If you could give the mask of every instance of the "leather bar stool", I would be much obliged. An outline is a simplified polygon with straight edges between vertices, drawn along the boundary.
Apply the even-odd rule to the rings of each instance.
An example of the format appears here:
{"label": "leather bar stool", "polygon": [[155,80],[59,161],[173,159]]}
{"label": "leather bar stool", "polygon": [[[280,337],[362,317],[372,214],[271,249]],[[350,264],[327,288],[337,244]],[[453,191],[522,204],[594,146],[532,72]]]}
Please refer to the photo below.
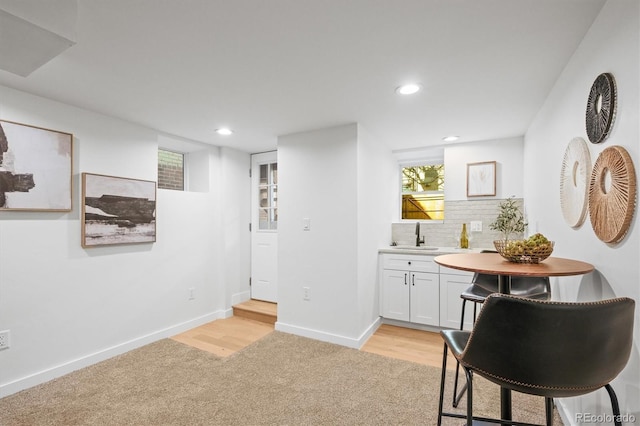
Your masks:
{"label": "leather bar stool", "polygon": [[[545,397],[546,426],[552,426],[553,416],[553,398],[580,396],[604,388],[608,391],[615,425],[621,425],[620,412],[616,395],[610,383],[625,367],[629,359],[633,342],[635,300],[626,297],[592,302],[561,302],[530,299],[496,293],[487,297],[472,332],[463,330],[441,330],[444,346],[438,418],[438,426],[444,417],[466,418],[469,425],[473,420],[511,424],[515,422],[473,417],[473,389],[472,378],[476,374],[511,391]],[[449,350],[464,369],[467,382],[467,404],[466,415],[442,412],[445,386],[446,363]]]}
{"label": "leather bar stool", "polygon": [[[463,330],[464,325],[466,301],[474,303],[473,308],[473,322],[475,323],[477,315],[477,306],[483,304],[486,298],[490,295],[498,292],[498,277],[495,275],[476,273],[473,277],[471,285],[466,290],[462,292],[460,296],[462,300],[462,308],[460,324],[460,330]],[[551,294],[550,281],[548,277],[523,277],[512,277],[510,280],[510,294],[532,299],[541,300],[550,300]],[[466,389],[466,385],[458,392],[459,364],[456,368],[453,396],[453,408],[457,406]],[[490,251],[486,250],[481,253],[497,253],[494,251]]]}

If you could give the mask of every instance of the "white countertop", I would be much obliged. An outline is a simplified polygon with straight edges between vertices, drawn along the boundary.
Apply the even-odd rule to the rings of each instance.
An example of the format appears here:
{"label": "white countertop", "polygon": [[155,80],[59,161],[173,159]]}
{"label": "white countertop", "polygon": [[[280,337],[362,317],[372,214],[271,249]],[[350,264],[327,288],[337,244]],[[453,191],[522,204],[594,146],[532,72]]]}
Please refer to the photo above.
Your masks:
{"label": "white countertop", "polygon": [[465,253],[479,253],[486,248],[477,248],[463,249],[452,247],[443,247],[423,246],[419,247],[406,245],[399,245],[397,246],[389,246],[379,249],[379,253],[385,253],[408,254],[430,255],[433,256],[446,254]]}

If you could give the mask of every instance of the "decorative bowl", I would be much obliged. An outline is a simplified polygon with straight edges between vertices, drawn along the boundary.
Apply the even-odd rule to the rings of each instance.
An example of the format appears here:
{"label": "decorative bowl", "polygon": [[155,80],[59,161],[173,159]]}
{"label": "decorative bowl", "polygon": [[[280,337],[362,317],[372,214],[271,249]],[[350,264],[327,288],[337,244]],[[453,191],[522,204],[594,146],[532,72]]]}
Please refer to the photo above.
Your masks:
{"label": "decorative bowl", "polygon": [[553,251],[554,245],[554,241],[549,241],[546,243],[535,245],[527,243],[527,240],[495,240],[494,245],[499,254],[508,261],[518,263],[538,263],[549,257]]}

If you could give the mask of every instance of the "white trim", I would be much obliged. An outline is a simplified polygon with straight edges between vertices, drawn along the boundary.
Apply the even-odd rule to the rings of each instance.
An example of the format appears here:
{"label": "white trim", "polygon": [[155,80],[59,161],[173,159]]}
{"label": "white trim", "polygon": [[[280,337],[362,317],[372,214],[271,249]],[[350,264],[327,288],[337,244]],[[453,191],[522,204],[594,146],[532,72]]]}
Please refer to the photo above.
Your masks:
{"label": "white trim", "polygon": [[393,155],[398,163],[404,165],[416,165],[420,163],[434,161],[434,164],[444,163],[444,146],[437,147],[425,148],[415,148],[404,150],[397,150],[392,152]]}
{"label": "white trim", "polygon": [[275,324],[275,330],[304,337],[335,344],[355,349],[360,349],[375,332],[381,323],[381,319],[379,316],[357,339],[316,330],[296,326],[278,321]]}
{"label": "white trim", "polygon": [[232,315],[232,309],[227,309],[216,311],[170,327],[165,328],[102,350],[29,375],[4,384],[0,385],[0,399],[20,391],[46,382],[80,369],[108,359],[162,339],[170,337],[196,327],[221,318],[226,318]]}
{"label": "white trim", "polygon": [[429,165],[444,165],[444,155],[442,158],[436,159],[437,158],[423,159],[416,159],[409,161],[408,160],[402,161],[398,161],[397,168],[398,172],[397,176],[398,182],[398,195],[396,204],[397,206],[398,217],[400,222],[409,223],[421,222],[428,223],[444,223],[444,220],[426,219],[404,219],[402,216],[403,195],[408,194],[442,194],[443,200],[445,199],[445,191],[423,191],[403,192],[403,177],[402,170],[406,168]]}
{"label": "white trim", "polygon": [[382,323],[382,319],[381,317],[377,317],[375,321],[362,333],[359,339],[360,343],[358,349],[360,349],[378,329]]}
{"label": "white trim", "polygon": [[561,399],[554,399],[554,402],[559,415],[562,421],[563,425],[570,426],[575,426],[576,424],[574,420],[569,415],[569,410],[568,410],[566,405],[563,403]]}
{"label": "white trim", "polygon": [[427,325],[423,324],[415,323],[404,321],[385,318],[382,318],[382,324],[386,324],[395,326],[400,327],[413,329],[422,331],[426,331],[435,333],[439,333],[440,331],[448,329],[447,327],[443,327]]}
{"label": "white trim", "polygon": [[248,289],[247,291],[243,291],[238,293],[233,294],[231,297],[231,304],[232,306],[250,300],[250,292]]}

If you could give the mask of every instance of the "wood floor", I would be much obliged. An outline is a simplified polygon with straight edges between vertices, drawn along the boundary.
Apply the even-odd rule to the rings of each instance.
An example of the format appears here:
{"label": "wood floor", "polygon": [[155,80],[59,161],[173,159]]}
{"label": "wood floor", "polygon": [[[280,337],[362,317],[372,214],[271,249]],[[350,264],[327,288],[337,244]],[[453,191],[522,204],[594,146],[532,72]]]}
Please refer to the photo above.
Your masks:
{"label": "wood floor", "polygon": [[272,332],[274,329],[274,325],[242,317],[234,316],[229,318],[217,320],[172,337],[173,340],[210,352],[218,356],[225,357],[231,355]]}
{"label": "wood floor", "polygon": [[[210,352],[222,357],[229,356],[274,331],[274,326],[277,315],[277,304],[252,300],[239,305],[234,306],[234,316],[226,319],[217,320],[172,337],[173,340]],[[363,346],[360,350],[384,356],[441,368],[443,344],[441,337],[436,333],[383,324]],[[455,361],[448,361],[448,368],[455,368]]]}
{"label": "wood floor", "polygon": [[[386,324],[382,324],[366,343],[362,346],[361,350],[392,358],[400,359],[434,367],[441,368],[442,363],[443,341],[438,333],[418,330],[390,325]],[[450,355],[446,366],[450,369],[455,367],[455,359]]]}

